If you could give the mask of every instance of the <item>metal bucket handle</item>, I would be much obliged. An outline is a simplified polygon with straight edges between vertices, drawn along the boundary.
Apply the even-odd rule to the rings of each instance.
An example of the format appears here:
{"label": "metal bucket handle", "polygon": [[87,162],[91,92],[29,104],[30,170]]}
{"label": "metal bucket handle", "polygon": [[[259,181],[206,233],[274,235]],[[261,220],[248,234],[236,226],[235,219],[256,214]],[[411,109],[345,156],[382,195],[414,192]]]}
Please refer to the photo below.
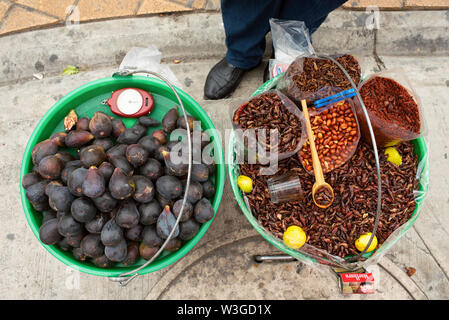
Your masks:
{"label": "metal bucket handle", "polygon": [[[188,192],[190,184],[192,163],[192,148],[191,143],[190,130],[189,126],[186,126],[187,133],[188,153],[188,161],[189,159],[187,177],[184,195],[182,204],[179,215],[176,220],[175,224],[168,237],[153,257],[144,264],[131,271],[120,274],[118,277],[110,277],[109,280],[115,282],[119,282],[121,286],[125,286],[134,279],[140,275],[138,272],[153,262],[160,254],[163,251],[167,244],[171,239],[183,215]],[[133,75],[137,73],[144,73],[149,74],[158,78],[163,81],[168,85],[175,95],[183,112],[184,118],[187,124],[188,122],[187,114],[184,108],[182,101],[173,85],[164,77],[157,73],[151,71],[145,70],[121,70],[113,74],[113,77],[128,76]]]}
{"label": "metal bucket handle", "polygon": [[337,65],[344,74],[354,89],[357,96],[360,102],[365,118],[366,118],[374,152],[375,162],[376,160],[377,183],[378,189],[377,204],[377,208],[375,220],[373,230],[367,245],[365,246],[364,250],[357,255],[348,259],[348,262],[354,262],[359,261],[363,254],[365,254],[367,250],[370,246],[373,240],[377,230],[379,222],[381,211],[381,199],[382,191],[379,155],[378,154],[377,146],[374,133],[368,113],[366,107],[356,86],[352,79],[344,67],[333,58],[329,56],[325,55],[316,55],[320,58],[328,59]]}

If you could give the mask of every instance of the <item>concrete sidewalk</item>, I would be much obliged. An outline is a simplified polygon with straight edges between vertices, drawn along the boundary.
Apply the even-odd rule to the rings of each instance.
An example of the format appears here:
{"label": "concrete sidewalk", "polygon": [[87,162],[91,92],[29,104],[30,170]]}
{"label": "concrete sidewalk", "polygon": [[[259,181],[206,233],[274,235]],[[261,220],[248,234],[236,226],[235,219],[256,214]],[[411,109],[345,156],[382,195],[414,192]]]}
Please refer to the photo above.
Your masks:
{"label": "concrete sidewalk", "polygon": [[[0,36],[10,34],[60,25],[130,17],[140,17],[184,12],[220,11],[220,0],[103,0],[99,1],[83,0],[60,0],[54,1],[32,0],[0,0]],[[426,10],[449,9],[449,0],[348,0],[342,7],[349,10],[364,10],[368,7],[376,7],[380,10],[408,10],[415,9]]]}
{"label": "concrete sidewalk", "polygon": [[[231,98],[218,101],[204,101],[202,92],[206,73],[225,52],[219,14],[206,13],[108,21],[81,25],[75,29],[60,28],[36,31],[0,38],[0,71],[3,75],[0,90],[1,112],[0,119],[0,217],[2,224],[0,235],[0,270],[4,276],[0,280],[0,297],[22,299],[216,299],[449,299],[449,199],[446,193],[449,187],[448,128],[449,120],[446,106],[449,99],[448,13],[443,11],[382,12],[383,27],[376,34],[364,28],[365,13],[339,10],[334,12],[314,36],[315,47],[322,52],[339,52],[363,47],[365,69],[372,72],[384,66],[388,68],[403,67],[422,100],[430,154],[430,190],[420,217],[412,228],[372,270],[378,282],[376,294],[368,296],[342,296],[338,290],[336,279],[329,271],[307,267],[297,270],[297,263],[271,263],[255,264],[251,257],[255,254],[273,253],[277,251],[255,231],[240,212],[228,183],[216,219],[202,240],[182,259],[175,264],[157,272],[137,278],[124,289],[104,278],[77,273],[54,258],[38,243],[28,226],[21,207],[19,191],[19,173],[22,155],[29,136],[40,118],[61,97],[86,82],[112,75],[124,54],[133,46],[157,45],[186,90],[208,113],[219,131],[231,127],[227,109],[250,95],[262,82],[263,65],[247,74],[242,84]],[[86,65],[88,69],[73,76],[58,76],[67,64]],[[413,267],[418,271],[411,278],[406,275],[405,267]],[[38,71],[44,74],[44,80],[35,80],[32,75]],[[413,37],[420,34],[419,42]],[[181,63],[172,63],[177,58]],[[137,25],[146,27],[142,31]]]}

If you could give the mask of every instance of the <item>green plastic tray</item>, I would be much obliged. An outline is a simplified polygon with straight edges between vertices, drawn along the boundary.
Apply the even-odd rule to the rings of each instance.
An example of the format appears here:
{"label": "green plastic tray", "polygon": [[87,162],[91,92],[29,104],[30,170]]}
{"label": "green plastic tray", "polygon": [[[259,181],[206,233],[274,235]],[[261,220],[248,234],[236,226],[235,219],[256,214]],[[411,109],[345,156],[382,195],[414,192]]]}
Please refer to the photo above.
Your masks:
{"label": "green plastic tray", "polygon": [[[269,242],[277,248],[301,261],[312,263],[322,263],[327,264],[328,260],[324,259],[319,261],[298,251],[288,247],[279,239],[273,236],[259,224],[258,220],[254,217],[241,192],[237,184],[237,179],[240,172],[239,166],[235,161],[235,156],[234,147],[236,143],[236,138],[232,130],[229,140],[227,160],[229,177],[232,190],[240,208],[245,216],[253,227]],[[421,137],[412,141],[415,148],[415,152],[418,156],[421,165],[419,181],[419,190],[421,193],[417,199],[417,206],[409,220],[391,235],[384,244],[375,251],[365,254],[364,257],[368,257],[375,254],[380,254],[386,251],[400,239],[412,226],[416,220],[422,207],[424,199],[428,190],[428,180],[429,176],[427,148],[424,138]],[[270,89],[275,89],[282,74],[281,74],[265,83],[254,92],[252,97]]]}
{"label": "green plastic tray", "polygon": [[[103,100],[108,99],[113,91],[123,88],[130,87],[140,88],[149,92],[153,95],[155,103],[151,116],[160,121],[165,113],[174,106],[179,104],[174,94],[166,84],[158,79],[142,76],[129,76],[125,77],[111,77],[90,82],[72,91],[57,102],[43,117],[34,130],[27,144],[23,157],[20,175],[20,181],[25,174],[32,172],[33,165],[31,158],[31,151],[34,146],[41,141],[47,139],[55,132],[64,131],[63,120],[71,109],[75,109],[79,118],[85,116],[91,117],[95,111],[102,111],[115,117],[119,117],[111,112],[109,107],[101,104]],[[119,265],[109,269],[102,269],[89,262],[81,262],[74,259],[72,253],[63,251],[56,246],[49,246],[41,243],[51,254],[64,263],[80,271],[98,276],[115,277],[122,273],[129,272],[146,262],[142,259],[132,266]],[[212,220],[202,225],[197,235],[186,243],[177,251],[172,253],[164,252],[153,262],[139,272],[140,275],[156,271],[175,262],[184,256],[203,236],[212,222]],[[217,166],[215,176],[216,193],[212,202],[216,214],[222,197],[225,180],[225,171],[223,150],[220,139],[215,130],[210,130],[211,139],[214,143],[214,149]],[[187,112],[196,119],[201,121],[203,130],[215,128],[209,117],[199,104],[182,90],[177,88],[178,93]],[[26,197],[24,188],[20,186],[22,206],[29,225],[39,241],[39,228],[42,222],[42,214],[34,210]],[[121,118],[127,127],[131,126],[138,120],[130,118]],[[160,128],[149,128],[148,133]]]}

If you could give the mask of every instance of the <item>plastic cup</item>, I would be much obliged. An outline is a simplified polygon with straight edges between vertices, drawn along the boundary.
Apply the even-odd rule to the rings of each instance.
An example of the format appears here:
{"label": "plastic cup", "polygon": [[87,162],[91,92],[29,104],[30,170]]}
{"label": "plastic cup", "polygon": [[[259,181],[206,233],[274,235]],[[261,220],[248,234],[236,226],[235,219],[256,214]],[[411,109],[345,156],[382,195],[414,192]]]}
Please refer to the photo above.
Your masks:
{"label": "plastic cup", "polygon": [[268,188],[272,202],[275,203],[303,200],[304,196],[303,191],[300,180],[298,175],[293,172],[289,172],[289,173],[271,178],[267,180]]}

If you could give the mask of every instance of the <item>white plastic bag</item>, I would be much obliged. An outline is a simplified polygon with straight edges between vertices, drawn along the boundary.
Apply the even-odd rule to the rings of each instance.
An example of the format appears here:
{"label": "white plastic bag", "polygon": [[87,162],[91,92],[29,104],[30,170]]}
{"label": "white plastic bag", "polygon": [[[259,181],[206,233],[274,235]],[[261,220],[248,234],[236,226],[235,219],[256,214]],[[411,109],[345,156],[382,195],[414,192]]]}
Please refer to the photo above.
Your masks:
{"label": "white plastic bag", "polygon": [[150,46],[146,48],[138,47],[132,47],[130,51],[126,55],[122,61],[120,65],[119,70],[147,70],[155,72],[159,74],[167,79],[173,84],[177,87],[182,89],[182,85],[177,78],[168,65],[161,64],[162,53],[154,46]]}
{"label": "white plastic bag", "polygon": [[275,59],[270,59],[270,64],[269,68],[270,72],[270,77],[273,77],[285,71],[288,66],[295,58],[303,56],[310,56],[316,54],[312,46],[308,29],[303,21],[289,20],[283,20],[271,18],[270,23],[273,45],[275,53]]}

